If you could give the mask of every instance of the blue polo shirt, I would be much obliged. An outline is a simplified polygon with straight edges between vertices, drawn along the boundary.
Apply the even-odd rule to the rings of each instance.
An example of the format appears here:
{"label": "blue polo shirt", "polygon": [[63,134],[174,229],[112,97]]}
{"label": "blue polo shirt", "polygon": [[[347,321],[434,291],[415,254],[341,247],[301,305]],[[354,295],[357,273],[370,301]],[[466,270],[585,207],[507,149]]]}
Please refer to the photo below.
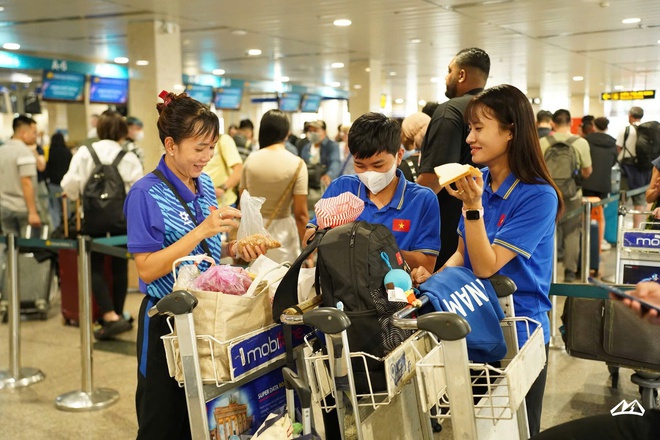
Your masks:
{"label": "blue polo shirt", "polygon": [[[399,179],[395,193],[389,204],[380,209],[368,198],[368,191],[356,175],[345,175],[333,180],[323,195],[323,198],[335,197],[345,192],[349,192],[354,194],[364,201],[365,207],[358,219],[371,223],[380,223],[390,228],[400,249],[407,251],[414,251],[437,256],[440,248],[440,213],[436,196],[430,189],[407,181],[401,171],[397,169],[396,174]],[[316,225],[315,217],[310,223]]]}
{"label": "blue polo shirt", "polygon": [[[194,229],[195,225],[180,202],[167,186],[154,173],[149,173],[132,186],[125,201],[124,210],[127,220],[128,250],[132,253],[142,253],[155,252],[170,246]],[[157,167],[173,185],[194,214],[199,225],[210,213],[210,207],[218,207],[213,184],[209,175],[202,174],[195,181],[199,192],[195,194],[166,166],[163,155]],[[170,273],[146,285],[140,278],[139,283],[140,291],[156,298],[161,298],[171,292],[174,280]],[[206,239],[213,258],[218,262],[221,254],[221,240],[219,235]],[[189,255],[205,254],[200,243]],[[203,270],[205,266],[199,266]]]}
{"label": "blue polo shirt", "polygon": [[[485,184],[482,199],[484,210],[484,221],[489,241],[511,250],[518,254],[497,273],[510,277],[515,283],[518,289],[513,296],[516,315],[532,318],[542,323],[545,343],[550,340],[550,327],[547,313],[551,308],[551,302],[548,297],[552,274],[555,226],[558,198],[554,188],[548,184],[525,184],[511,173],[495,193],[489,186],[491,178],[487,167],[482,170]],[[528,339],[523,326],[518,325],[519,344],[521,345]],[[465,220],[461,218],[458,228],[458,233],[464,240]],[[465,267],[472,269],[467,246],[465,242]]]}

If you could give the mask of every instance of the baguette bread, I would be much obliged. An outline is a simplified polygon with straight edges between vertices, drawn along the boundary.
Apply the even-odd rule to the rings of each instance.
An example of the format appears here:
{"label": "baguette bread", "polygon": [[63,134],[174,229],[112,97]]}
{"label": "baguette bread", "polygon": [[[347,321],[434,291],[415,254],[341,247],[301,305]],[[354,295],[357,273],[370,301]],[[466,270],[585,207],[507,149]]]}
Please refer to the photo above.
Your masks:
{"label": "baguette bread", "polygon": [[459,180],[464,177],[471,175],[476,177],[481,175],[481,171],[473,166],[466,164],[452,163],[448,163],[434,168],[435,173],[438,177],[440,186],[443,187]]}

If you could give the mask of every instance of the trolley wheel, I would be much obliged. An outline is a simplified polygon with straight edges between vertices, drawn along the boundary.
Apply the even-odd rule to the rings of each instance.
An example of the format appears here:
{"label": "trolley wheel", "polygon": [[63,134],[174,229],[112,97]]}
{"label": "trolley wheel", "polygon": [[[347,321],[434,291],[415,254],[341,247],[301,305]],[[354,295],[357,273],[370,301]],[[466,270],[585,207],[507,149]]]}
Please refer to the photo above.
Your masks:
{"label": "trolley wheel", "polygon": [[619,367],[612,366],[608,366],[608,369],[610,373],[611,383],[611,388],[615,389],[618,388],[619,374]]}
{"label": "trolley wheel", "polygon": [[653,388],[649,388],[643,387],[645,388],[641,388],[641,394],[642,404],[643,408],[647,410],[654,409],[656,405],[657,390]]}

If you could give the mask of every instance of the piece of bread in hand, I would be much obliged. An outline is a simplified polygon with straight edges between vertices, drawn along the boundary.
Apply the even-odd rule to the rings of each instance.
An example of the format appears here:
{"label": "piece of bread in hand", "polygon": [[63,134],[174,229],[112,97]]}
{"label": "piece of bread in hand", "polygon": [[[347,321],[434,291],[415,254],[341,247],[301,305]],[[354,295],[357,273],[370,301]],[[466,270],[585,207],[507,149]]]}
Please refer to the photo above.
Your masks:
{"label": "piece of bread in hand", "polygon": [[447,163],[434,168],[434,170],[439,180],[439,185],[443,187],[459,180],[464,177],[471,175],[475,177],[481,176],[481,171],[478,169],[468,164],[451,163]]}

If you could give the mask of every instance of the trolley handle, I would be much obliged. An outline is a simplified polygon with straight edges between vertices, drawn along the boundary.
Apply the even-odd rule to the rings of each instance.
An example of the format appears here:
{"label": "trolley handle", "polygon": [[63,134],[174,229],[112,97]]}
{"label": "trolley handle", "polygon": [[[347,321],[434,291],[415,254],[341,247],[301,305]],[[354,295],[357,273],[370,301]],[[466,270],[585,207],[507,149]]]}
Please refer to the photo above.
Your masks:
{"label": "trolley handle", "polygon": [[283,367],[282,370],[283,378],[286,389],[293,389],[297,393],[299,397],[303,408],[309,408],[311,405],[311,390],[307,383],[298,376],[294,371],[287,367]]}
{"label": "trolley handle", "polygon": [[148,311],[148,316],[152,317],[159,314],[163,314],[169,316],[176,316],[191,313],[198,303],[198,299],[188,291],[182,290],[177,290],[172,292],[161,299]]}
{"label": "trolley handle", "polygon": [[281,323],[287,325],[308,325],[317,329],[326,334],[339,334],[350,326],[351,322],[347,315],[341,310],[331,307],[320,307],[300,314],[293,314],[283,313],[281,316]]}
{"label": "trolley handle", "polygon": [[420,330],[424,330],[432,333],[437,336],[440,340],[451,341],[459,340],[466,337],[471,330],[470,326],[465,318],[455,313],[449,312],[433,312],[420,316],[417,320],[417,325]]}

